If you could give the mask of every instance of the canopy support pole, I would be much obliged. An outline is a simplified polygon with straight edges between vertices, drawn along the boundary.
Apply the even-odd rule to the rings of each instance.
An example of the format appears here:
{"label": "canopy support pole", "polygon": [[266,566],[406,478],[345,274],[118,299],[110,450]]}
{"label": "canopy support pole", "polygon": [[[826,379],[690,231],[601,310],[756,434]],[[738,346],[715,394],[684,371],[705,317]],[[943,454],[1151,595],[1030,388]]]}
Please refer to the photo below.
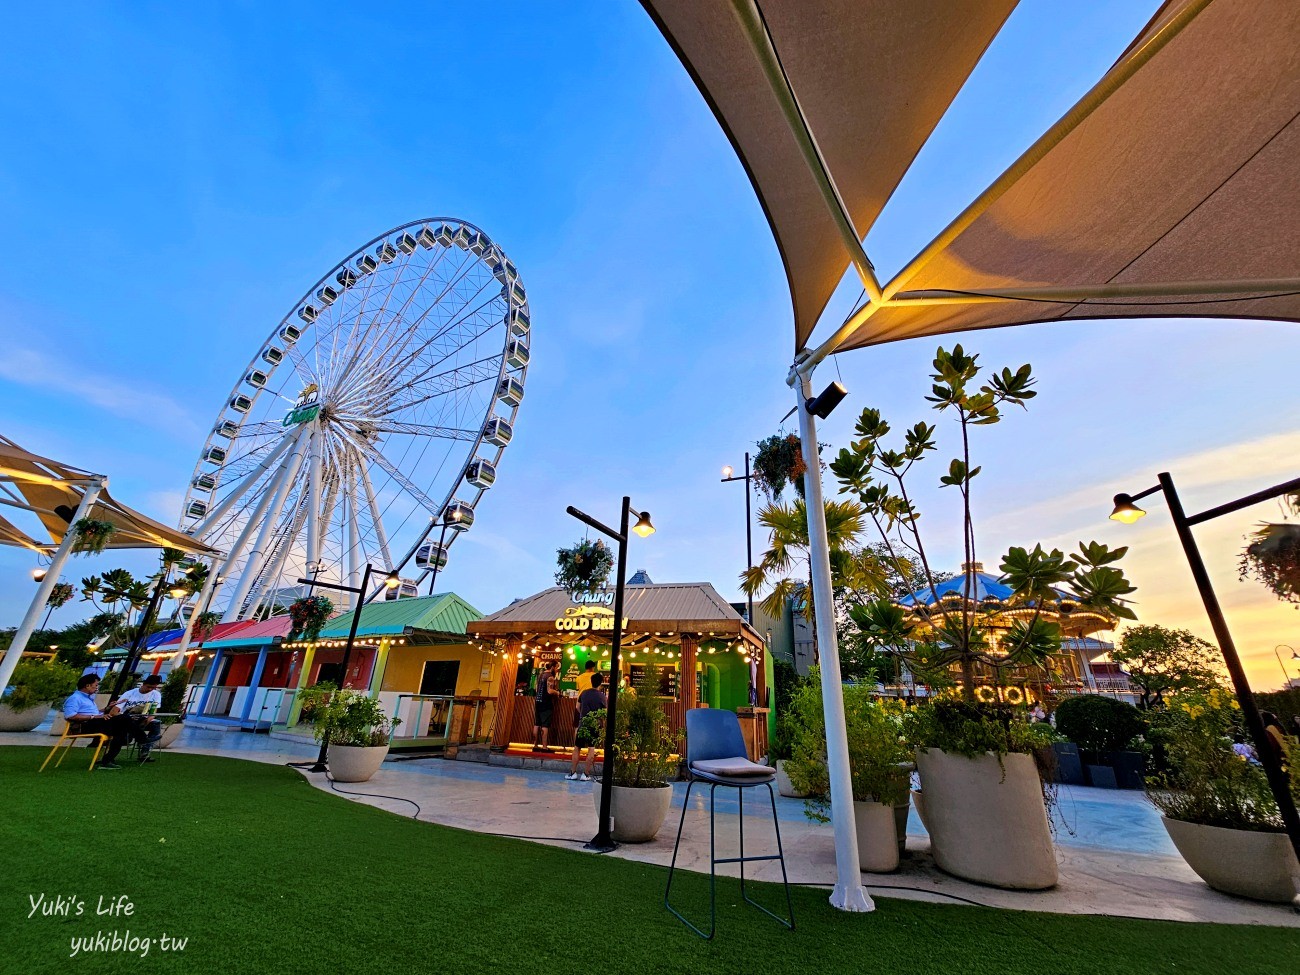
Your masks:
{"label": "canopy support pole", "polygon": [[810,369],[806,372],[800,366],[795,390],[801,437],[807,465],[803,478],[806,509],[808,513],[808,531],[815,617],[827,745],[827,760],[831,797],[831,817],[834,831],[837,881],[830,898],[832,907],[851,912],[870,912],[876,908],[861,882],[841,674],[835,626],[832,584],[820,465],[818,461],[815,422],[805,405],[812,396]]}
{"label": "canopy support pole", "polygon": [[219,576],[219,567],[215,558],[209,564],[209,571],[192,613],[186,623],[177,650],[171,659],[171,668],[185,666],[186,652],[192,640],[199,616],[208,611]]}
{"label": "canopy support pole", "polygon": [[35,631],[42,612],[45,607],[75,544],[77,533],[74,527],[78,521],[88,516],[105,485],[104,478],[87,483],[79,504],[70,522],[30,605],[16,632],[9,648],[0,662],[0,695],[2,695],[30,638]]}

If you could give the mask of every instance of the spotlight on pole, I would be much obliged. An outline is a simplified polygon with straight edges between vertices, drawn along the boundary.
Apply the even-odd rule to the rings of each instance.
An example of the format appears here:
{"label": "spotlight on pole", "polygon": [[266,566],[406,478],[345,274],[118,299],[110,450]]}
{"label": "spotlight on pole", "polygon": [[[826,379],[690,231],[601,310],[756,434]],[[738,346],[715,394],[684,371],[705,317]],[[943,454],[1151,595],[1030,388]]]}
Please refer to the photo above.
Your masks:
{"label": "spotlight on pole", "polygon": [[833,382],[815,397],[806,401],[805,407],[810,414],[825,420],[847,395],[847,390],[838,382]]}
{"label": "spotlight on pole", "polygon": [[397,589],[401,581],[397,571],[394,570],[389,572],[385,579],[384,585],[390,590]]}
{"label": "spotlight on pole", "polygon": [[31,573],[33,581],[39,584],[44,580],[47,574],[47,570],[42,567],[32,569]]}
{"label": "spotlight on pole", "polygon": [[633,530],[641,537],[647,537],[654,533],[655,529],[650,520],[649,512],[641,511],[637,523],[633,526]]}

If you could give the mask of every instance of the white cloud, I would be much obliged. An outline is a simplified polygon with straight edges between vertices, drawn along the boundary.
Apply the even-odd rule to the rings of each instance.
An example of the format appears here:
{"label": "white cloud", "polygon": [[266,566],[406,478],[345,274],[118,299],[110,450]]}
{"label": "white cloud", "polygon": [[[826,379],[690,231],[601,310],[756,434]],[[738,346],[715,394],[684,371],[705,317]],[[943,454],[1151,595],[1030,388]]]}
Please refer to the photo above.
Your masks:
{"label": "white cloud", "polygon": [[122,381],[61,358],[57,360],[33,350],[9,346],[0,362],[0,378],[20,385],[67,394],[114,414],[156,427],[197,435],[202,427],[182,404],[167,394],[152,390],[136,379]]}

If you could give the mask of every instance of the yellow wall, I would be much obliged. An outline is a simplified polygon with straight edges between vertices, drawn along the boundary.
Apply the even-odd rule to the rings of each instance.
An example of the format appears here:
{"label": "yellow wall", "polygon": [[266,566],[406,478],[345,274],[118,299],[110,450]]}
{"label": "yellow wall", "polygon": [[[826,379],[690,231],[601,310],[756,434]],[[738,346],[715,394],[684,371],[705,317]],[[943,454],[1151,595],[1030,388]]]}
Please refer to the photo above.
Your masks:
{"label": "yellow wall", "polygon": [[[430,660],[443,661],[456,660],[460,662],[457,679],[456,694],[462,697],[477,689],[484,696],[495,695],[498,689],[496,683],[499,676],[499,659],[465,645],[427,646],[400,645],[390,649],[381,690],[403,693],[418,693],[425,663]],[[491,680],[483,679],[481,673],[487,669]]]}

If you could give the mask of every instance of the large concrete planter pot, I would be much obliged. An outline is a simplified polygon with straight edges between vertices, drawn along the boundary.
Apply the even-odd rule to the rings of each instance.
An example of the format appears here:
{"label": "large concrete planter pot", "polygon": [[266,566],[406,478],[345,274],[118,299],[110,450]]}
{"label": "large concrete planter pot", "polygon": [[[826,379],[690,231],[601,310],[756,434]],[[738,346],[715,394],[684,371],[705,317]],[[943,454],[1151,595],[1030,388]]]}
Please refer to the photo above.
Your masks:
{"label": "large concrete planter pot", "polygon": [[897,839],[897,847],[900,859],[906,851],[907,824],[910,810],[910,794],[893,807],[895,827]]}
{"label": "large concrete planter pot", "polygon": [[174,743],[180,735],[184,728],[184,722],[177,722],[163,726],[161,737],[154,748],[165,749]]}
{"label": "large concrete planter pot", "polygon": [[854,813],[860,869],[867,872],[886,873],[895,871],[899,864],[899,853],[895,820],[895,807],[872,801],[858,801],[854,800]]}
{"label": "large concrete planter pot", "polygon": [[342,782],[363,782],[369,780],[380,768],[390,748],[387,744],[379,746],[355,746],[329,745],[327,757],[327,765],[335,781]]}
{"label": "large concrete planter pot", "polygon": [[[616,842],[637,843],[648,842],[654,839],[666,818],[671,803],[672,791],[671,784],[657,787],[645,788],[614,787],[611,805],[611,835]],[[596,810],[599,816],[602,791],[602,784],[596,780],[592,792]]]}
{"label": "large concrete planter pot", "polygon": [[67,721],[61,709],[56,710],[55,715],[48,733],[50,736],[61,737],[67,727]]}
{"label": "large concrete planter pot", "polygon": [[1057,863],[1036,765],[1031,755],[1007,754],[1000,761],[992,752],[973,759],[936,749],[918,750],[918,764],[924,795],[923,814],[936,864],[946,872],[968,880],[1002,888],[1035,890],[1053,887],[1058,881]]}
{"label": "large concrete planter pot", "polygon": [[1162,816],[1162,823],[1180,854],[1194,872],[1212,888],[1228,894],[1269,902],[1290,903],[1300,890],[1300,867],[1286,833],[1238,830],[1172,820]]}
{"label": "large concrete planter pot", "polygon": [[44,719],[49,711],[49,704],[42,704],[18,712],[5,705],[0,705],[0,732],[26,732],[34,730]]}
{"label": "large concrete planter pot", "polygon": [[805,798],[806,794],[796,790],[785,770],[786,760],[779,760],[775,763],[776,773],[775,782],[780,796],[791,798]]}

